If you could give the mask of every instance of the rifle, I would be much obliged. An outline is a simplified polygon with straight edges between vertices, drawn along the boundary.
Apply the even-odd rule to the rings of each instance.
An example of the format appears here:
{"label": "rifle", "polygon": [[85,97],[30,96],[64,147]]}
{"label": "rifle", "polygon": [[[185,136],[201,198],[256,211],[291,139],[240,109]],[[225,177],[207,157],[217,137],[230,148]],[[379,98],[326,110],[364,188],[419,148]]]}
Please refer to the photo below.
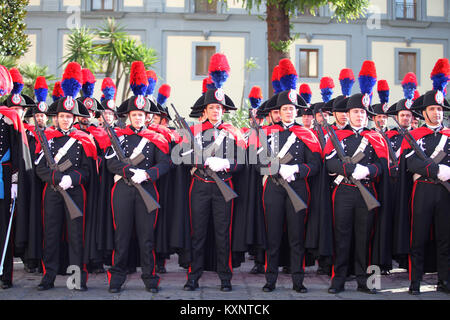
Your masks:
{"label": "rifle", "polygon": [[[318,137],[319,142],[322,150],[324,149],[326,142],[325,143],[325,138],[323,134],[322,126],[318,121],[314,119],[314,130],[317,131]],[[325,122],[325,119],[324,120]]]}
{"label": "rifle", "polygon": [[[342,146],[333,128],[327,123],[324,124],[326,130],[339,158],[342,162],[347,163],[356,164],[364,158],[364,153],[359,152],[352,157],[346,155]],[[374,209],[380,206],[379,202],[372,194],[360,181],[356,179],[352,176],[350,176],[350,180],[359,190],[369,211]],[[323,117],[322,110],[320,111]]]}
{"label": "rifle", "polygon": [[[72,165],[71,161],[68,159],[61,164],[57,164],[51,154],[49,147],[47,138],[43,129],[39,125],[34,114],[33,116],[35,123],[35,130],[37,134],[42,150],[47,162],[47,164],[51,170],[55,170],[59,172],[63,172],[70,168]],[[51,188],[55,191],[59,192],[61,195],[69,212],[70,217],[72,220],[82,216],[82,213],[76,204],[67,192],[67,191],[58,185],[56,186],[50,184]]]}
{"label": "rifle", "polygon": [[[417,143],[417,142],[408,130],[406,130],[402,127],[401,127],[399,123],[395,117],[393,117],[394,120],[398,126],[400,134],[404,137],[417,155],[421,160],[428,162],[432,161],[436,164],[439,164],[447,155],[447,153],[442,150],[437,154],[435,158],[431,158],[427,156]],[[446,181],[442,181],[438,178],[436,182],[438,182],[442,185],[450,192],[450,184]]]}
{"label": "rifle", "polygon": [[[119,159],[122,162],[133,166],[137,166],[141,161],[145,159],[145,156],[141,153],[132,159],[126,157],[124,152],[120,145],[119,140],[113,128],[107,122],[104,116],[103,112],[100,113],[104,121],[105,129],[111,142],[111,144]],[[160,206],[150,194],[144,189],[142,185],[134,182],[130,179],[123,177],[124,180],[127,185],[135,187],[143,200],[148,213],[160,208]]]}
{"label": "rifle", "polygon": [[[208,167],[203,168],[205,169],[196,168],[202,173],[210,177],[214,180],[226,202],[227,202],[239,196],[217,175],[217,173],[212,170]],[[171,105],[175,113],[175,116],[173,121],[178,129],[184,129],[188,134],[190,139],[191,147],[194,151],[201,149],[196,146],[195,138],[189,126],[184,118],[179,114],[177,110],[171,102]],[[210,151],[211,156],[214,156],[215,150]]]}
{"label": "rifle", "polygon": [[5,258],[7,250],[8,244],[10,238],[10,234],[11,230],[12,222],[14,214],[15,207],[16,197],[14,197],[12,206],[11,210],[11,214],[9,223],[7,231],[6,239],[4,245],[2,255],[0,267],[0,276],[3,275],[3,270]]}
{"label": "rifle", "polygon": [[[306,204],[301,198],[292,188],[286,180],[278,173],[270,176],[272,180],[276,185],[280,185],[284,188],[287,193],[290,200],[293,205],[295,212],[298,212],[302,210],[307,208]],[[250,123],[251,127],[258,133],[263,149],[265,149],[272,163],[277,161],[281,164],[285,164],[290,162],[293,158],[291,154],[287,153],[284,157],[279,160],[271,155],[271,150],[267,143],[267,137],[265,133],[257,123],[254,115],[251,112],[252,120]]]}
{"label": "rifle", "polygon": [[[389,156],[393,164],[397,164],[398,162],[398,160],[393,149],[389,139],[386,134],[382,129],[378,130],[378,129],[376,130],[382,135],[388,146]],[[381,122],[378,122],[378,125],[381,129],[380,123]]]}

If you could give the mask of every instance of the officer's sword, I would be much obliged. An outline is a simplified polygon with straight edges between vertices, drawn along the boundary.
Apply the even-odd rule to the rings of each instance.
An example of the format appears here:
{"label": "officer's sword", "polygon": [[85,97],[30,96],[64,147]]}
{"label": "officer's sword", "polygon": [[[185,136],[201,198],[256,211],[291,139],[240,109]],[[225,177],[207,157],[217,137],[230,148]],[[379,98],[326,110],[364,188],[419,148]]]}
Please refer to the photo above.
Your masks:
{"label": "officer's sword", "polygon": [[3,275],[3,269],[6,253],[8,246],[12,224],[13,217],[15,208],[16,197],[14,197],[12,206],[10,219],[6,236],[6,239],[4,245],[2,256],[0,268],[0,276]]}

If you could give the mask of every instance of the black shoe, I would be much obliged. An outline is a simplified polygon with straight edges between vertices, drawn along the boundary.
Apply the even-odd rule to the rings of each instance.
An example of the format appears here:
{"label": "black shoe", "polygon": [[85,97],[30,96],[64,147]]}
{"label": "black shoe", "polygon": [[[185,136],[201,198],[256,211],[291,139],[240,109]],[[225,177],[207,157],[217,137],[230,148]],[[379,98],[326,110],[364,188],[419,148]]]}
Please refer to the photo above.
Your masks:
{"label": "black shoe", "polygon": [[3,280],[5,281],[2,281],[1,288],[4,289],[8,289],[12,287],[13,286],[11,281],[7,280]]}
{"label": "black shoe", "polygon": [[197,281],[193,280],[187,280],[187,281],[183,288],[184,291],[195,291],[199,286]]}
{"label": "black shoe", "polygon": [[409,294],[414,295],[419,295],[420,293],[420,282],[416,281],[418,282],[411,282],[408,292]]}
{"label": "black shoe", "polygon": [[366,286],[368,285],[358,285],[357,290],[358,291],[365,293],[372,294],[376,294],[377,292],[375,288],[370,289]]}
{"label": "black shoe", "polygon": [[25,265],[24,267],[24,271],[27,273],[35,273],[37,269],[38,268],[29,268],[29,267]]}
{"label": "black shoe", "polygon": [[435,289],[439,292],[442,292],[448,294],[450,294],[450,283],[447,281],[438,281],[437,288]]}
{"label": "black shoe", "polygon": [[333,287],[331,287],[328,289],[328,293],[333,294],[337,294],[341,292],[345,291],[344,287],[337,288]]}
{"label": "black shoe", "polygon": [[153,293],[157,293],[159,292],[159,288],[157,287],[146,287],[146,291]]}
{"label": "black shoe", "polygon": [[44,291],[54,288],[54,283],[42,282],[37,286],[37,290],[40,291]]}
{"label": "black shoe", "polygon": [[107,290],[111,293],[119,293],[121,291],[121,287],[111,287]]}
{"label": "black shoe", "polygon": [[267,283],[263,286],[262,290],[265,292],[271,292],[275,290],[275,283]]}
{"label": "black shoe", "polygon": [[99,268],[95,268],[92,272],[94,274],[100,274],[105,273],[105,269],[102,267],[97,267]]}
{"label": "black shoe", "polygon": [[222,280],[221,282],[221,286],[220,290],[224,292],[227,292],[232,291],[232,286],[230,280]]}
{"label": "black shoe", "polygon": [[265,266],[261,264],[257,264],[255,263],[254,267],[251,269],[249,273],[252,274],[264,274],[265,272],[264,267]]}
{"label": "black shoe", "polygon": [[79,287],[81,288],[75,288],[74,290],[82,292],[84,292],[88,290],[87,286],[84,284]]}
{"label": "black shoe", "polygon": [[156,266],[156,273],[160,273],[163,274],[167,273],[167,271],[165,267],[166,266]]}
{"label": "black shoe", "polygon": [[390,275],[390,270],[382,270],[381,273],[381,275]]}
{"label": "black shoe", "polygon": [[293,291],[294,290],[299,293],[307,293],[308,289],[307,291],[307,288],[302,284],[298,285],[294,285],[293,287]]}

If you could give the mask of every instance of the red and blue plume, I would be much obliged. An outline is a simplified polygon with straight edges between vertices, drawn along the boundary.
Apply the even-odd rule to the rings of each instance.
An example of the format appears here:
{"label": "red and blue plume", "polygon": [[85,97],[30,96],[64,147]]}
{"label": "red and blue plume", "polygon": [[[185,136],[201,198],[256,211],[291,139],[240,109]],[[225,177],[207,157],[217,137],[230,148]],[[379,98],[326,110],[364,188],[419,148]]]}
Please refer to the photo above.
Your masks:
{"label": "red and blue plume", "polygon": [[103,93],[104,99],[109,100],[113,100],[115,97],[116,91],[116,87],[112,79],[108,77],[107,77],[103,79],[101,89]]}
{"label": "red and blue plume", "polygon": [[339,79],[341,86],[341,91],[343,95],[347,96],[347,97],[351,95],[352,88],[355,82],[355,78],[352,69],[346,68],[345,68],[340,71]]}
{"label": "red and blue plume", "polygon": [[209,76],[203,79],[202,88],[202,93],[205,93],[207,90],[216,89],[215,85],[212,79],[211,80],[211,76]]}
{"label": "red and blue plume", "polygon": [[141,95],[145,95],[146,93],[147,88],[148,84],[148,80],[144,64],[142,61],[134,61],[131,66],[130,75],[130,87],[133,92],[135,96]]}
{"label": "red and blue plume", "polygon": [[55,81],[54,87],[52,93],[52,98],[54,102],[60,98],[64,97],[64,93],[61,86],[61,81],[57,81],[56,83]]}
{"label": "red and blue plume", "polygon": [[47,97],[48,91],[48,85],[47,85],[45,77],[41,76],[37,76],[34,88],[35,96],[38,102],[45,102]]}
{"label": "red and blue plume", "polygon": [[17,68],[12,68],[9,70],[13,83],[13,87],[11,91],[11,94],[20,94],[24,86],[24,84],[22,76],[20,72]]}
{"label": "red and blue plume", "polygon": [[323,102],[327,102],[330,100],[333,93],[334,83],[333,79],[330,77],[322,77],[320,81],[320,88]]}
{"label": "red and blue plume", "polygon": [[414,97],[414,93],[417,87],[417,80],[416,75],[412,72],[408,72],[404,77],[404,78],[401,84],[403,89],[404,94],[404,98],[410,100]]}
{"label": "red and blue plume", "polygon": [[420,94],[418,90],[415,90],[414,94],[413,101],[420,97]]}
{"label": "red and blue plume", "polygon": [[214,83],[216,88],[222,88],[223,84],[227,79],[229,75],[230,69],[227,59],[225,55],[220,53],[216,53],[212,56],[211,57],[209,67],[209,74],[211,78]]}
{"label": "red and blue plume", "polygon": [[382,104],[388,103],[389,99],[389,91],[390,89],[387,81],[385,80],[379,80],[377,84],[377,90],[379,97],[381,105]]}
{"label": "red and blue plume", "polygon": [[360,89],[363,95],[367,94],[371,96],[372,96],[372,92],[375,85],[377,81],[377,76],[376,71],[375,64],[373,61],[367,60],[365,61],[364,61],[358,77]]}
{"label": "red and blue plume", "polygon": [[63,74],[62,82],[61,83],[61,87],[64,93],[64,96],[76,97],[82,86],[82,75],[81,66],[76,62],[71,62],[67,64],[67,65]]}
{"label": "red and blue plume", "polygon": [[163,84],[159,89],[158,93],[157,102],[161,105],[163,105],[166,101],[170,95],[171,89],[171,87],[167,84]]}
{"label": "red and blue plume", "polygon": [[279,75],[281,86],[283,90],[288,90],[292,89],[296,90],[296,87],[298,78],[296,70],[294,66],[290,60],[286,58],[279,60]]}
{"label": "red and blue plume", "polygon": [[248,97],[251,105],[253,109],[258,109],[261,104],[263,97],[262,91],[261,87],[257,86],[253,86],[251,89]]}
{"label": "red and blue plume", "polygon": [[83,96],[86,97],[92,97],[94,93],[94,91],[96,79],[95,77],[89,69],[84,68],[83,70],[82,68],[82,78],[83,76],[82,88]]}
{"label": "red and blue plume", "polygon": [[103,102],[105,100],[105,96],[106,95],[102,94],[100,100],[100,102]]}
{"label": "red and blue plume", "polygon": [[447,83],[450,79],[450,64],[448,59],[446,58],[442,58],[437,61],[431,73],[430,77],[433,82],[433,88],[434,90],[438,90],[443,92],[447,84]]}
{"label": "red and blue plume", "polygon": [[148,81],[148,85],[146,91],[146,95],[152,95],[154,91],[157,81],[157,77],[156,73],[152,70],[147,70],[146,73]]}
{"label": "red and blue plume", "polygon": [[283,91],[283,89],[280,82],[279,66],[278,65],[274,67],[272,75],[272,85],[274,93],[275,94],[277,94]]}
{"label": "red and blue plume", "polygon": [[312,92],[309,85],[307,84],[301,84],[299,90],[299,92],[301,96],[305,101],[307,104],[311,104]]}
{"label": "red and blue plume", "polygon": [[0,66],[0,96],[7,94],[9,94],[12,89],[13,85],[12,80],[10,73],[7,68],[1,65]]}

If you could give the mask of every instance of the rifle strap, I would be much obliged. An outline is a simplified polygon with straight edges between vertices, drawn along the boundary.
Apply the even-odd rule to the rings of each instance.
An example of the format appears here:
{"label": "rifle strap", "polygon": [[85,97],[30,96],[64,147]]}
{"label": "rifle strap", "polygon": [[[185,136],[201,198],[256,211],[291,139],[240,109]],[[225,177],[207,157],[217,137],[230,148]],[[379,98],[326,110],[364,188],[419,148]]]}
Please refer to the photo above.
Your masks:
{"label": "rifle strap", "polygon": [[62,148],[59,149],[57,154],[54,156],[55,163],[59,163],[60,160],[66,155],[68,151],[77,140],[71,137],[65,144]]}
{"label": "rifle strap", "polygon": [[[352,158],[360,152],[364,152],[368,144],[369,143],[367,138],[363,137],[361,140],[360,144],[353,154]],[[339,175],[335,178],[334,182],[336,185],[337,186],[340,184],[345,177],[341,175]]]}
{"label": "rifle strap", "polygon": [[[443,151],[449,137],[443,134],[439,142],[434,151],[430,157],[431,159],[435,159],[436,156],[442,151]],[[413,176],[413,181],[415,181],[421,177],[421,175],[416,173],[414,173]]]}
{"label": "rifle strap", "polygon": [[292,132],[290,136],[288,138],[286,142],[283,146],[281,150],[278,152],[277,157],[280,159],[284,157],[287,153],[296,140],[296,136],[294,132]]}
{"label": "rifle strap", "polygon": [[139,143],[134,149],[130,157],[131,160],[138,156],[142,151],[149,141],[147,138],[143,137],[142,137]]}

